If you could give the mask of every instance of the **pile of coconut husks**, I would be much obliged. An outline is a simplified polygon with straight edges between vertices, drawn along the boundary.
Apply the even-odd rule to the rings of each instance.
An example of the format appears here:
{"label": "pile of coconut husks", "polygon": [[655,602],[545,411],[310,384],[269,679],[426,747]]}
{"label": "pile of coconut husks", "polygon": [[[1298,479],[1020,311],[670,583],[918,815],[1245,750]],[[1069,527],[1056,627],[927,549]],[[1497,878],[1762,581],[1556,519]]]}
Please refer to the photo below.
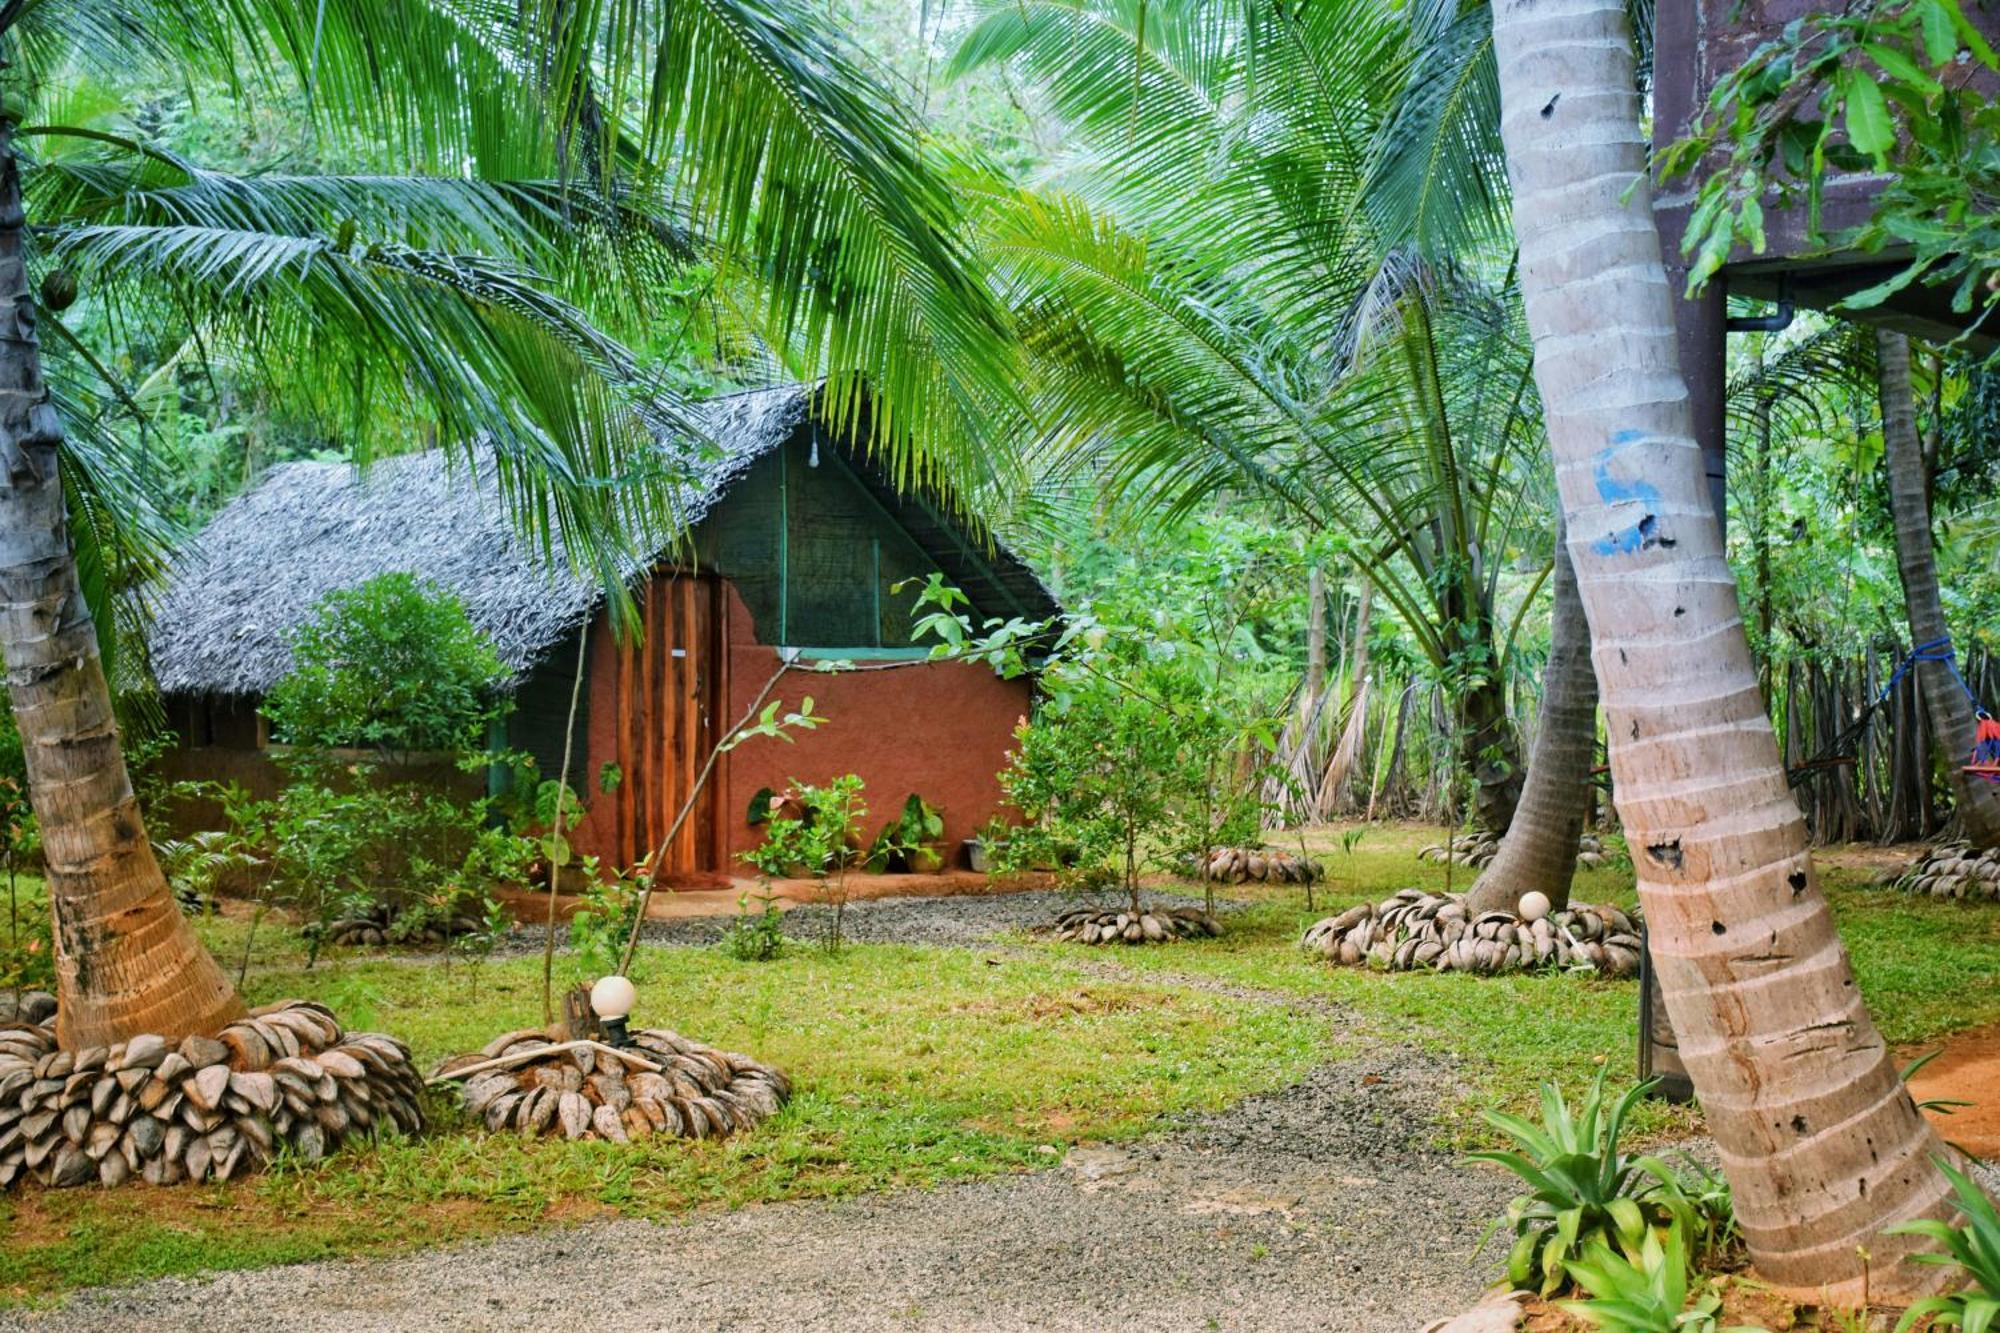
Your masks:
{"label": "pile of coconut husks", "polygon": [[1607,905],[1572,904],[1559,911],[1550,911],[1547,898],[1538,892],[1525,895],[1516,912],[1494,911],[1472,916],[1464,895],[1433,893],[1410,887],[1377,904],[1362,904],[1317,922],[1305,931],[1301,947],[1334,963],[1398,970],[1427,969],[1485,974],[1546,968],[1591,968],[1608,977],[1636,976],[1643,950],[1638,914]]}
{"label": "pile of coconut husks", "polygon": [[[1490,864],[1498,852],[1503,836],[1489,831],[1473,831],[1449,842],[1430,845],[1419,850],[1418,857],[1435,865],[1449,863],[1482,869]],[[1577,864],[1580,869],[1592,869],[1605,864],[1610,855],[1604,838],[1597,834],[1585,833],[1579,838]]]}
{"label": "pile of coconut husks", "polygon": [[1216,848],[1208,857],[1206,879],[1222,883],[1240,883],[1248,881],[1305,884],[1322,879],[1322,868],[1317,861],[1281,850],[1264,847]]}
{"label": "pile of coconut husks", "polygon": [[1093,945],[1124,944],[1132,945],[1161,944],[1181,939],[1221,936],[1223,928],[1216,918],[1200,908],[1169,908],[1154,904],[1135,913],[1128,908],[1080,908],[1063,912],[1046,932],[1052,940]]}
{"label": "pile of coconut husks", "polygon": [[432,1082],[459,1082],[463,1108],[492,1131],[623,1143],[657,1134],[697,1138],[719,1137],[750,1129],[778,1112],[791,1095],[786,1075],[751,1058],[695,1042],[663,1028],[632,1031],[628,1045],[616,1046],[594,1039],[553,1040],[545,1029],[528,1029],[502,1035],[479,1052],[451,1058],[438,1067]]}
{"label": "pile of coconut husks", "polygon": [[30,1176],[53,1188],[96,1182],[111,1187],[137,1177],[161,1185],[208,1179],[228,1180],[264,1165],[282,1147],[313,1161],[348,1138],[387,1128],[413,1134],[422,1128],[421,1085],[404,1044],[386,1035],[346,1033],[330,1010],[313,1002],[289,1001],[255,1010],[212,1037],[190,1036],[175,1044],[158,1035],[141,1035],[112,1045],[59,1050],[52,1020],[0,1027],[0,1188]]}
{"label": "pile of coconut husks", "polygon": [[1905,869],[1891,872],[1885,877],[1898,889],[1934,897],[1960,899],[2000,899],[2000,848],[1977,852],[1965,840],[1938,845]]}

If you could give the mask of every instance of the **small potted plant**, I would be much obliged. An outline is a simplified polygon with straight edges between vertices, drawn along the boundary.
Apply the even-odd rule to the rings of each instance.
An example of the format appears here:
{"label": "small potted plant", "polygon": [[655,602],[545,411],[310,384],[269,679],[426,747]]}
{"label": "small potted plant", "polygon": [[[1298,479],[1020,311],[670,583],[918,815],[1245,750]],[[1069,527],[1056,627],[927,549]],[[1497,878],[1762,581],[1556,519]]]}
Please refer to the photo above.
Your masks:
{"label": "small potted plant", "polygon": [[941,812],[914,793],[907,798],[898,817],[883,827],[868,851],[867,866],[872,871],[935,873],[943,868],[944,860],[938,845],[945,831]]}
{"label": "small potted plant", "polygon": [[965,840],[963,844],[967,867],[975,873],[989,873],[993,868],[996,855],[1006,842],[1010,831],[1010,826],[996,815],[982,824],[972,837]]}

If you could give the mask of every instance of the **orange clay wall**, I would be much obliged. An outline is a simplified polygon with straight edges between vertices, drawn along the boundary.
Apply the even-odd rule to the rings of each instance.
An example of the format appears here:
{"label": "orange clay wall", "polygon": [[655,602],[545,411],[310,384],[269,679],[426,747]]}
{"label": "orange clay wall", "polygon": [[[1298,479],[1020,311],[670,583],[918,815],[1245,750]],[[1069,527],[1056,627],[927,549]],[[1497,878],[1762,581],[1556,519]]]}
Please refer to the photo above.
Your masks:
{"label": "orange clay wall", "polygon": [[[760,787],[782,790],[794,780],[818,784],[852,771],[863,779],[870,829],[887,823],[913,791],[942,811],[948,864],[958,865],[959,843],[999,811],[1004,801],[997,778],[1013,742],[1013,730],[1031,709],[1031,687],[1026,680],[1004,680],[987,667],[964,663],[921,663],[832,675],[796,669],[787,673],[772,696],[793,708],[808,694],[825,722],[814,731],[795,733],[792,743],[759,737],[728,753],[719,820],[729,860],[760,843],[763,831],[747,822],[748,805]],[[775,648],[757,642],[750,614],[725,581],[726,727],[742,716],[779,662]]]}
{"label": "orange clay wall", "polygon": [[[809,695],[823,724],[786,741],[760,736],[721,756],[714,779],[714,826],[702,839],[715,853],[720,875],[750,874],[736,856],[760,843],[763,831],[746,820],[749,803],[760,788],[782,790],[795,780],[818,785],[850,771],[862,777],[870,832],[890,820],[913,791],[942,811],[948,865],[961,865],[960,842],[1003,808],[998,776],[1012,745],[1014,729],[1031,708],[1032,686],[1025,680],[1005,680],[973,663],[919,663],[830,675],[804,667],[790,669],[770,696],[791,710]],[[780,661],[776,647],[758,642],[752,616],[728,580],[723,580],[721,636],[725,672],[718,733],[742,718]],[[587,775],[615,758],[612,709],[591,710]],[[597,801],[574,839],[582,852],[611,847],[607,801]],[[589,685],[594,700],[614,697],[616,652],[594,651]]]}

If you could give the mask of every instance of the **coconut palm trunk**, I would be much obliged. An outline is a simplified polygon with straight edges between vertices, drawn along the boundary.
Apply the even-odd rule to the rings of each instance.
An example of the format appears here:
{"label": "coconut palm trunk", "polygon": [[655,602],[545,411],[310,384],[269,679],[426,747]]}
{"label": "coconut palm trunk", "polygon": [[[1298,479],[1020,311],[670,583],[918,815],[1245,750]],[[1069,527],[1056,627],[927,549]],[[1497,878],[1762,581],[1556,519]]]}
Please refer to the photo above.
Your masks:
{"label": "coconut palm trunk", "polygon": [[1460,763],[1473,774],[1472,819],[1477,828],[1502,835],[1511,828],[1523,789],[1524,776],[1520,759],[1519,739],[1506,706],[1505,686],[1496,673],[1492,678],[1479,681],[1466,692],[1461,716],[1462,736],[1459,751]]}
{"label": "coconut palm trunk", "polygon": [[[1934,551],[1929,492],[1930,469],[1916,428],[1908,338],[1886,329],[1877,331],[1880,400],[1899,571],[1913,644],[1927,644],[1948,638],[1948,629],[1943,611]],[[1964,835],[1978,848],[2000,847],[2000,785],[1962,772],[1973,745],[1977,722],[1975,709],[1956,675],[1944,661],[1924,661],[1917,669],[1936,747],[1947,766]]]}
{"label": "coconut palm trunk", "polygon": [[1514,819],[1496,855],[1469,892],[1469,909],[1474,913],[1515,910],[1521,897],[1532,890],[1544,893],[1555,910],[1567,905],[1576,866],[1577,847],[1590,802],[1598,698],[1596,676],[1590,660],[1590,637],[1571,561],[1559,533],[1554,572],[1550,652],[1544,674],[1541,718]]}
{"label": "coconut palm trunk", "polygon": [[44,383],[25,259],[25,218],[11,122],[0,122],[0,465],[0,655],[25,753],[30,799],[40,824],[53,920],[60,1040],[65,1048],[112,1043],[143,1031],[175,1036],[214,1031],[244,1011],[235,991],[189,929],[153,856],[129,780],[90,611],[81,593],[68,533],[59,458],[63,430]]}
{"label": "coconut palm trunk", "polygon": [[1913,1241],[1881,1234],[1895,1221],[1948,1214],[1947,1184],[1932,1162],[1944,1146],[1912,1102],[1864,1005],[1813,870],[1805,830],[1765,714],[1680,369],[1670,291],[1654,224],[1626,0],[1495,0],[1494,35],[1524,298],[1575,567],[1606,707],[1618,809],[1631,844],[1662,992],[1690,1075],[1726,1169],[1752,1260],[1765,1279],[1788,1290],[1852,1301],[1871,1282],[1875,1297],[1905,1296],[1949,1282],[1942,1269],[1907,1262]]}

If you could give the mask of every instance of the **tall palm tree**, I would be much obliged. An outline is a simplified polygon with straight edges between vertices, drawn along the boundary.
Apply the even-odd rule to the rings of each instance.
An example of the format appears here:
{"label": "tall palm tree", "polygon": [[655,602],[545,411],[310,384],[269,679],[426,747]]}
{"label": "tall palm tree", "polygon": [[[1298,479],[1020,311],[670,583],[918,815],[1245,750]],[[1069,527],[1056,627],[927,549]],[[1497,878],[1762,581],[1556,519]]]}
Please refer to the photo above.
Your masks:
{"label": "tall palm tree", "polygon": [[[1898,565],[1913,644],[1949,643],[1936,562],[1930,500],[1930,472],[1916,426],[1909,343],[1905,335],[1886,329],[1876,330],[1882,423]],[[2000,847],[2000,785],[1963,772],[1962,764],[1972,748],[1977,724],[1975,707],[1953,665],[1941,660],[1922,661],[1917,672],[1937,748],[1948,763],[1956,810],[1966,836],[1979,849]]]}
{"label": "tall palm tree", "polygon": [[1531,891],[1544,894],[1555,911],[1567,906],[1577,864],[1576,849],[1592,799],[1592,773],[1596,751],[1598,687],[1591,659],[1589,630],[1559,522],[1554,563],[1549,658],[1544,672],[1540,716],[1515,819],[1498,851],[1468,892],[1468,912],[1516,911],[1521,898]]}
{"label": "tall palm tree", "polygon": [[[131,317],[254,352],[271,392],[310,397],[341,387],[362,419],[414,425],[472,463],[496,468],[521,526],[620,589],[637,531],[669,516],[699,440],[672,392],[562,291],[604,287],[602,264],[686,230],[733,279],[732,295],[778,359],[798,373],[826,374],[836,410],[860,411],[866,386],[879,445],[906,476],[977,458],[985,396],[1006,397],[998,313],[962,263],[953,203],[901,109],[844,49],[787,8],[752,0],[617,4],[548,0],[492,8],[428,0],[3,0],[0,15],[6,93],[0,143],[0,646],[45,844],[65,1045],[210,1030],[241,1010],[239,999],[185,926],[153,859],[125,767],[90,606],[65,511],[64,485],[85,475],[68,462],[54,369],[118,396],[100,357],[34,298],[29,266],[45,260]],[[302,92],[320,133],[386,145],[405,175],[305,179],[208,173],[155,147],[87,126],[29,122],[82,70],[143,64]],[[24,153],[23,140],[89,151]]]}
{"label": "tall palm tree", "polygon": [[[1534,424],[1524,342],[1508,332],[1506,302],[1468,275],[1398,245],[1404,239],[1443,237],[1490,250],[1499,215],[1465,202],[1448,218],[1437,201],[1495,196],[1482,174],[1497,161],[1453,140],[1466,116],[1396,118],[1423,44],[1396,8],[1351,0],[1316,6],[1131,4],[1120,0],[1011,0],[995,4],[958,51],[953,70],[1009,59],[1040,80],[1078,147],[1039,191],[999,195],[986,224],[987,245],[1035,367],[1032,431],[1044,446],[1043,466],[1086,468],[1128,499],[1180,514],[1218,492],[1281,505],[1306,522],[1351,535],[1379,595],[1401,615],[1458,707],[1461,757],[1475,775],[1478,822],[1504,831],[1521,789],[1519,745],[1504,705],[1493,605],[1501,553],[1534,510],[1523,502],[1518,465]],[[1373,205],[1365,185],[1376,175],[1421,182],[1432,203],[1407,214]]]}
{"label": "tall palm tree", "polygon": [[1692,426],[1651,200],[1629,28],[1622,0],[1498,0],[1493,14],[1502,114],[1529,324],[1572,554],[1605,701],[1619,810],[1632,846],[1663,992],[1684,1059],[1733,1186],[1736,1210],[1758,1271],[1779,1286],[1854,1300],[1872,1275],[1875,1296],[1906,1294],[1937,1284],[1937,1268],[1908,1263],[1909,1241],[1881,1234],[1894,1221],[1948,1212],[1948,1184],[1932,1164],[1943,1145],[1913,1103],[1863,1003],[1813,870],[1802,817],[1790,793],[1760,691]]}

